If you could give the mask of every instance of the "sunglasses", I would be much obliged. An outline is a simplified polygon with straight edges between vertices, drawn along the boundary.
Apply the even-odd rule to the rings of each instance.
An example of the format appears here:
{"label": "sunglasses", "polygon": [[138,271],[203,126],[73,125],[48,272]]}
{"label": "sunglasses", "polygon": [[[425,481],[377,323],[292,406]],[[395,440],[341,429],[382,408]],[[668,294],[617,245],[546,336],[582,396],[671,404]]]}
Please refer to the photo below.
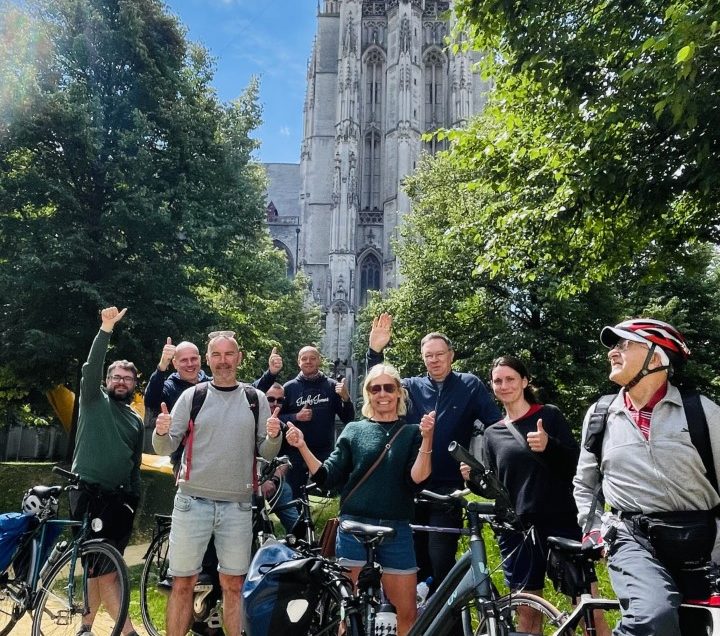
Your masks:
{"label": "sunglasses", "polygon": [[231,338],[235,338],[235,332],[230,330],[221,330],[217,331],[213,331],[208,334],[208,339],[211,340],[217,337]]}
{"label": "sunglasses", "polygon": [[268,403],[273,403],[282,404],[286,401],[284,397],[277,397],[267,396],[267,399]]}
{"label": "sunglasses", "polygon": [[378,384],[374,385],[369,385],[368,389],[371,394],[377,394],[381,392],[381,390],[387,393],[391,394],[397,392],[397,386],[394,384]]}

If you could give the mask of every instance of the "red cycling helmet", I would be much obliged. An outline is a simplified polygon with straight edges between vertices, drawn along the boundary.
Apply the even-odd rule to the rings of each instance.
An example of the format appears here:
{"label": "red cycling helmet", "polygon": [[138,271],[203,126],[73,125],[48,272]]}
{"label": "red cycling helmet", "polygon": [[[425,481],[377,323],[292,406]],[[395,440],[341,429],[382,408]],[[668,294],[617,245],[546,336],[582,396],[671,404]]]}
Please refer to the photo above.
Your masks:
{"label": "red cycling helmet", "polygon": [[671,357],[676,356],[683,361],[687,360],[691,353],[686,343],[685,336],[671,325],[662,321],[644,318],[638,318],[621,322],[613,327],[607,326],[602,329],[600,336],[600,340],[606,347],[611,348],[621,339],[623,339],[657,345],[667,352]]}

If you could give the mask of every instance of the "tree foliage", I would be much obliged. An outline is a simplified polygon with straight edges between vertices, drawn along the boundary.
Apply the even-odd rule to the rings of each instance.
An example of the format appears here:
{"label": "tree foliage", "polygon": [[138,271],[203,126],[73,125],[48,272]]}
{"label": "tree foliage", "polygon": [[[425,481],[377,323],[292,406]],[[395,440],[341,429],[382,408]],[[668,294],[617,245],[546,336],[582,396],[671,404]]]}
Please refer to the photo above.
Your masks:
{"label": "tree foliage", "polygon": [[[264,173],[251,157],[259,143],[250,136],[260,123],[257,81],[251,81],[243,95],[231,104],[220,104],[210,84],[214,69],[206,51],[185,41],[182,29],[159,0],[37,0],[2,10],[0,33],[13,33],[13,54],[0,59],[0,76],[4,81],[0,118],[0,354],[7,371],[39,390],[59,382],[73,383],[99,324],[98,309],[109,304],[130,308],[115,336],[111,356],[133,359],[141,369],[152,370],[167,336],[204,343],[207,332],[216,327],[237,329],[251,361],[247,372],[256,373],[253,358],[265,361],[272,345],[295,347],[295,338],[314,339],[319,331],[315,314],[304,312],[301,288],[286,279],[283,263],[271,244],[263,222]],[[275,326],[286,312],[295,316],[292,335]]]}

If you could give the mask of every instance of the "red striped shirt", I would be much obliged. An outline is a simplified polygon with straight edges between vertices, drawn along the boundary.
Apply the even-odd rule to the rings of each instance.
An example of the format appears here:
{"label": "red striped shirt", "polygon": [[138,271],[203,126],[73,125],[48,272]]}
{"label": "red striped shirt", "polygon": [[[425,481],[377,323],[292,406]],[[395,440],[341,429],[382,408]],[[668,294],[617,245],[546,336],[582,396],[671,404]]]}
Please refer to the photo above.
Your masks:
{"label": "red striped shirt", "polygon": [[667,394],[667,382],[661,386],[651,398],[646,405],[639,410],[636,410],[629,397],[627,392],[624,393],[625,406],[629,411],[635,423],[638,427],[646,440],[649,439],[650,429],[650,424],[652,412],[657,403]]}

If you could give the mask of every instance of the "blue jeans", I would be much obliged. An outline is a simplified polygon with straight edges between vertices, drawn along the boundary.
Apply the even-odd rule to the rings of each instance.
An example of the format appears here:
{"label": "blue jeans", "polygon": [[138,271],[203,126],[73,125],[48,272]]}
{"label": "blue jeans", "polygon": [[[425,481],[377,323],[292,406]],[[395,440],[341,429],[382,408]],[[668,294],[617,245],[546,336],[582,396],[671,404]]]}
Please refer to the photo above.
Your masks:
{"label": "blue jeans", "polygon": [[214,537],[219,564],[218,569],[221,573],[233,576],[240,576],[245,574],[249,568],[252,536],[252,512],[250,503],[243,503],[219,501],[185,495],[178,492],[175,497],[169,544],[169,552],[170,574],[174,576],[191,576],[200,572],[204,555],[210,538]]}
{"label": "blue jeans", "polygon": [[[274,509],[273,513],[278,517],[284,528],[286,533],[290,533],[299,517],[299,513],[295,507],[291,507],[283,510],[278,510]],[[275,508],[279,508],[293,500],[293,494],[292,489],[286,481],[283,481],[282,486],[277,494],[271,500]]]}

